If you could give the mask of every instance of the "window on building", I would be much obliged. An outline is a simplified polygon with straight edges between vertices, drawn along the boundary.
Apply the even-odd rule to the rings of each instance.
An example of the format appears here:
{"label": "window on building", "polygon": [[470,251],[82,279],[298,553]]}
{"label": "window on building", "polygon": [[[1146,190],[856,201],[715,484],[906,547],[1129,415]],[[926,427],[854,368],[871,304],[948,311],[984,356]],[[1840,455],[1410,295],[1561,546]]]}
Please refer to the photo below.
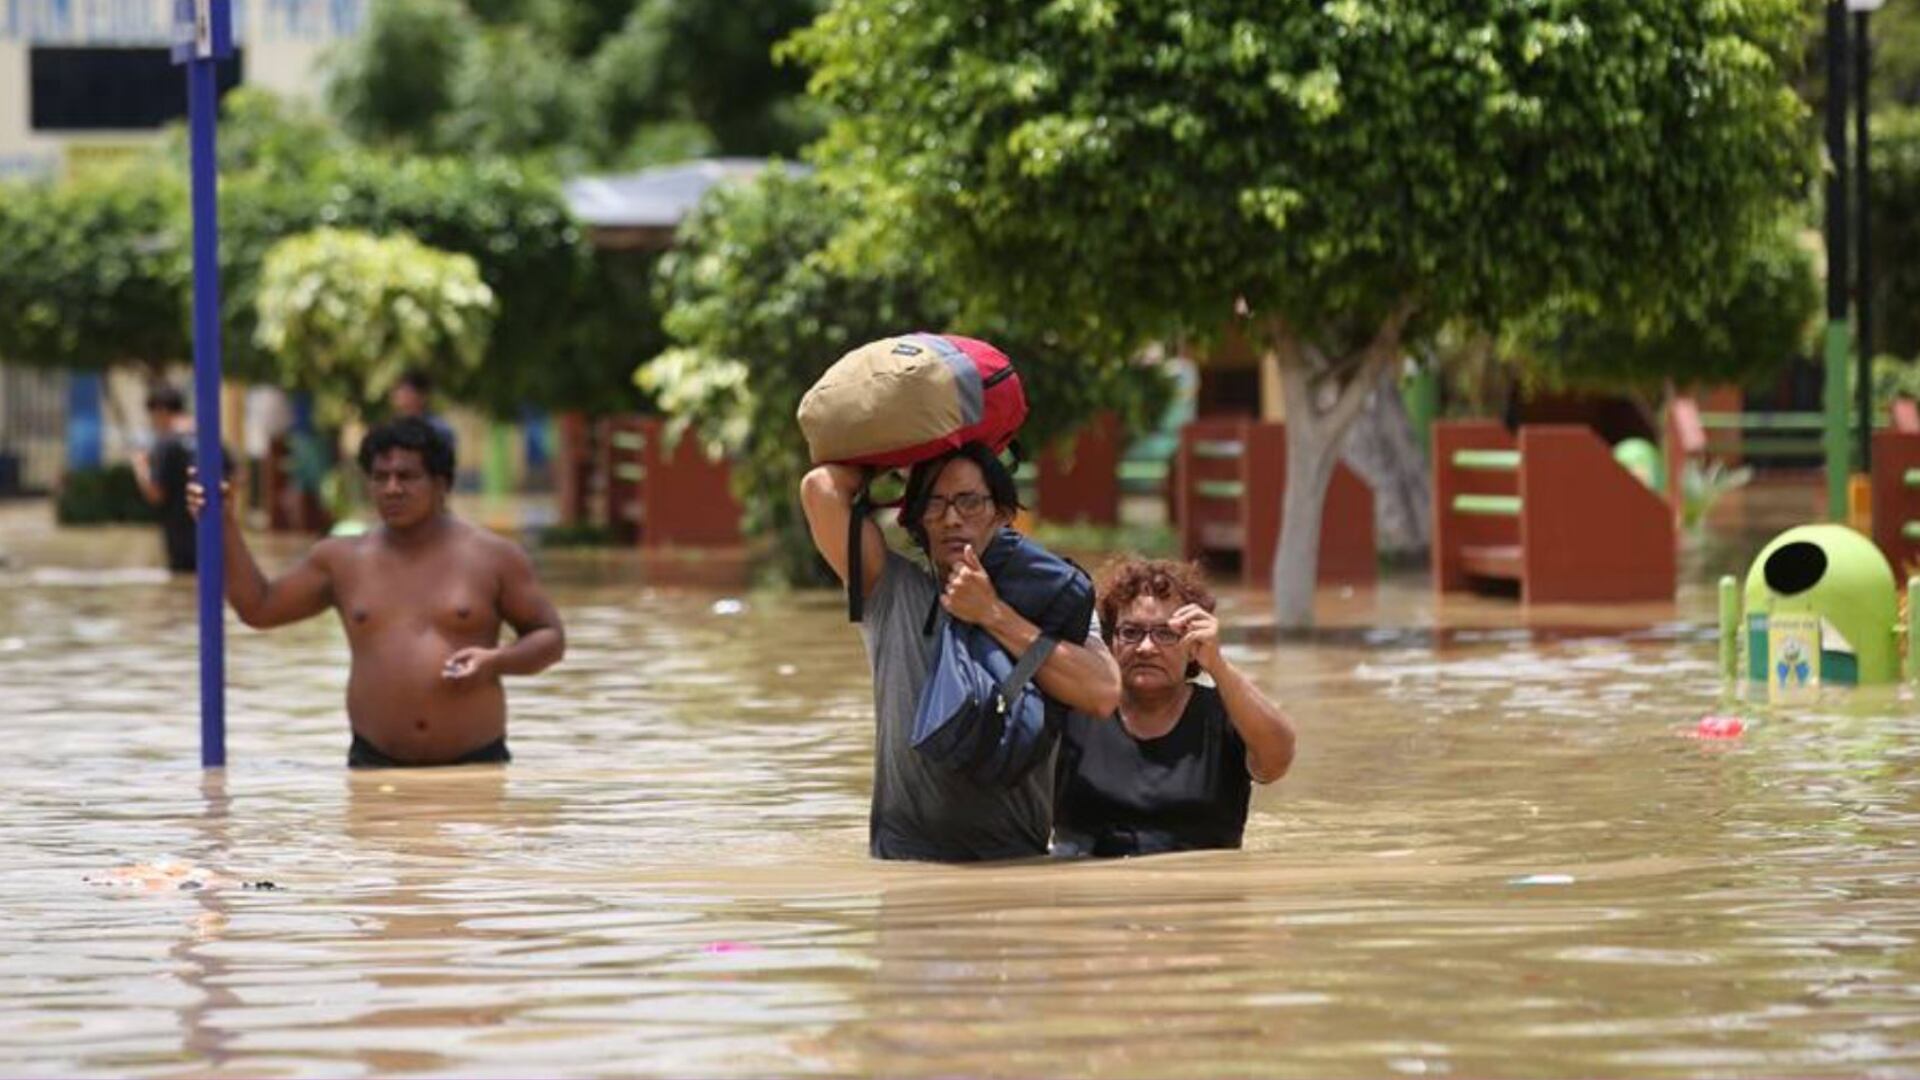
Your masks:
{"label": "window on building", "polygon": [[[106,47],[33,47],[30,54],[30,124],[35,131],[114,130],[155,128],[186,115],[185,68],[174,64],[167,47],[110,48]],[[221,96],[241,83],[242,67],[240,49],[233,56],[218,63],[216,79]]]}

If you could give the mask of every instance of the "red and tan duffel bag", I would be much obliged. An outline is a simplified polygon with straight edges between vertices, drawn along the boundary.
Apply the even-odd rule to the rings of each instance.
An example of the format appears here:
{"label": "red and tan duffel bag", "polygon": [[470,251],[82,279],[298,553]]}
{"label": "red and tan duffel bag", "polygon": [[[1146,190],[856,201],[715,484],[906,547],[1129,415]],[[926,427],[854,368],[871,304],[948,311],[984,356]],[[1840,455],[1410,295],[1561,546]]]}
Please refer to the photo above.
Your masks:
{"label": "red and tan duffel bag", "polygon": [[803,397],[796,414],[815,464],[836,463],[892,468],[908,467],[976,440],[1001,453],[1015,437],[1028,412],[1022,384],[1008,356],[986,342],[960,336],[916,333],[878,340],[853,350],[832,365]]}
{"label": "red and tan duffel bag", "polygon": [[[977,440],[1000,454],[1012,443],[1028,412],[1024,390],[1009,357],[985,341],[953,335],[915,333],[876,341],[852,350],[834,363],[804,395],[796,412],[813,462],[869,466],[880,469],[906,468]],[[873,507],[864,487],[854,501],[848,536],[848,608],[851,621],[862,619],[860,522]]]}

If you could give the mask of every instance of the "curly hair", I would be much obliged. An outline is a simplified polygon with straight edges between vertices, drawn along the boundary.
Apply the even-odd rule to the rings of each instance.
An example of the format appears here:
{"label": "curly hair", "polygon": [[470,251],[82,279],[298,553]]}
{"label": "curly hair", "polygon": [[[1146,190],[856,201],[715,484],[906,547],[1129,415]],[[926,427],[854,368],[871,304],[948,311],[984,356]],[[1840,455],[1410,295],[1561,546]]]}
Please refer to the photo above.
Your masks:
{"label": "curly hair", "polygon": [[1215,609],[1216,599],[1207,587],[1198,564],[1122,555],[1115,557],[1102,568],[1097,587],[1097,608],[1103,634],[1109,641],[1113,639],[1120,613],[1144,595],[1173,602],[1175,607],[1193,603],[1210,612]]}

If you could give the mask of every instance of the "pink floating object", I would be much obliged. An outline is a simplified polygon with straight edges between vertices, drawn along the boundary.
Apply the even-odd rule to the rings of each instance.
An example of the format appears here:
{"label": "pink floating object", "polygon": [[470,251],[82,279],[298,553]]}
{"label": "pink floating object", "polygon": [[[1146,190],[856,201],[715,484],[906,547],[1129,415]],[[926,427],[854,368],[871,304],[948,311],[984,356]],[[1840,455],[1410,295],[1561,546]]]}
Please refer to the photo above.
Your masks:
{"label": "pink floating object", "polygon": [[749,943],[725,941],[720,941],[707,944],[704,951],[708,953],[730,953],[754,951],[757,947]]}
{"label": "pink floating object", "polygon": [[1736,716],[1719,716],[1712,715],[1704,717],[1699,721],[1694,733],[1696,737],[1706,739],[1715,739],[1736,738],[1742,735],[1745,729],[1743,720]]}

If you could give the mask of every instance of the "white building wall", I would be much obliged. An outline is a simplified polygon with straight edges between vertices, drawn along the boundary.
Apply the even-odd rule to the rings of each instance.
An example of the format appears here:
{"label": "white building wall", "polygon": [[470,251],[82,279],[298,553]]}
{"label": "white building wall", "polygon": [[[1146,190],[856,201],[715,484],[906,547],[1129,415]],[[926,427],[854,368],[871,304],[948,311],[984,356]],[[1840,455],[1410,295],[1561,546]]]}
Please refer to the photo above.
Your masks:
{"label": "white building wall", "polygon": [[[120,131],[33,131],[31,125],[29,50],[34,46],[116,47],[123,46],[165,47],[171,43],[171,0],[0,0],[0,177],[61,175],[69,165],[69,148],[106,148],[140,145],[158,139],[159,129]],[[359,30],[368,0],[233,0],[235,41],[243,50],[242,85],[261,87],[292,97],[317,97],[323,86],[322,60],[330,48]]]}

